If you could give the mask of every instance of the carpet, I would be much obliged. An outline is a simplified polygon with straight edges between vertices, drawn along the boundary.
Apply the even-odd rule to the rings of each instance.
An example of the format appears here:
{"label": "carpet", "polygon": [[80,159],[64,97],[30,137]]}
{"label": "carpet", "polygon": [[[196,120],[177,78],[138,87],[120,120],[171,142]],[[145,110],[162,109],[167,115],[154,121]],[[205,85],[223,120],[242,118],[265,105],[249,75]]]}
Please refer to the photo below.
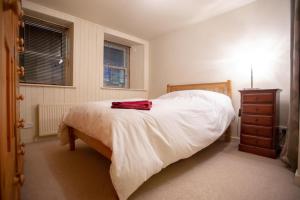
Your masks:
{"label": "carpet", "polygon": [[[228,143],[219,141],[204,150],[187,159],[182,160],[171,165],[152,177],[141,186],[128,200],[300,200],[300,188],[293,183],[294,177],[294,173],[288,170],[280,160],[267,158],[251,154],[238,151],[238,141]],[[110,162],[94,150],[90,148],[82,142],[77,141],[76,152],[70,152],[67,146],[61,146],[58,140],[52,139],[26,145],[25,164],[24,172],[25,174],[25,182],[22,188],[22,200],[115,200],[117,197],[110,179],[109,172]]]}

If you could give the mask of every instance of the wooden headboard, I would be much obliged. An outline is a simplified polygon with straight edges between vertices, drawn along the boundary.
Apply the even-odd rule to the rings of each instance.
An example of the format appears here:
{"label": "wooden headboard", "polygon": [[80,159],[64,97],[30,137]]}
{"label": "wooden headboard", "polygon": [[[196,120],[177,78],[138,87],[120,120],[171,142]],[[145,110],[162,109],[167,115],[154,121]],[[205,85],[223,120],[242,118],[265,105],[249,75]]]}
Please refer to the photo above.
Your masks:
{"label": "wooden headboard", "polygon": [[230,97],[232,97],[232,93],[231,80],[227,80],[226,82],[222,82],[206,83],[193,84],[177,85],[167,85],[167,90],[168,94],[170,92],[184,90],[198,90],[196,89],[203,90],[207,90],[222,93]]}

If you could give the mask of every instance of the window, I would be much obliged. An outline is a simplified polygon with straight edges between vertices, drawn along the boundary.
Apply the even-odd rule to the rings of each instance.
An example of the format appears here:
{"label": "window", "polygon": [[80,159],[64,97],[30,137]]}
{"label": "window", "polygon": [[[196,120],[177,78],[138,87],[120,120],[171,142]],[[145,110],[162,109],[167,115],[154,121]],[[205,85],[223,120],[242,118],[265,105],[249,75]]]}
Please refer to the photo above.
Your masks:
{"label": "window", "polygon": [[130,47],[106,41],[104,43],[104,86],[106,87],[125,88],[129,88],[129,57]]}
{"label": "window", "polygon": [[25,16],[24,20],[25,26],[23,30],[21,30],[21,34],[24,39],[24,44],[25,48],[24,52],[20,56],[20,61],[21,65],[25,68],[25,75],[20,80],[21,83],[39,84],[56,85],[72,85],[72,71],[68,63],[68,48],[67,44],[68,38],[68,28],[27,16]]}

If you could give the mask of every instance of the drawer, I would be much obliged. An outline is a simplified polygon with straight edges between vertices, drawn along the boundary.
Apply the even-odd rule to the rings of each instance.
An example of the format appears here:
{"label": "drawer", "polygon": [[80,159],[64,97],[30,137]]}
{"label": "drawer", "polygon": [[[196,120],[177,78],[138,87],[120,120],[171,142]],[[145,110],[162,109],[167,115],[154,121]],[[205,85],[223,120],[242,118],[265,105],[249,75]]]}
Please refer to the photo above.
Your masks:
{"label": "drawer", "polygon": [[251,115],[246,115],[242,114],[241,119],[242,123],[255,125],[272,126],[272,116],[267,116]]}
{"label": "drawer", "polygon": [[272,130],[273,132],[272,127],[266,127],[258,126],[248,125],[242,124],[241,129],[241,134],[252,135],[256,136],[272,138]]}
{"label": "drawer", "polygon": [[273,104],[262,104],[258,105],[252,104],[245,104],[243,105],[242,106],[242,111],[243,113],[254,114],[255,114],[272,115],[273,113]]}
{"label": "drawer", "polygon": [[268,138],[263,138],[259,137],[251,136],[242,135],[241,138],[241,144],[251,145],[253,146],[267,148],[272,148],[272,139]]}
{"label": "drawer", "polygon": [[246,94],[242,95],[242,102],[245,103],[273,103],[274,99],[273,97],[273,93],[252,93],[250,94]]}
{"label": "drawer", "polygon": [[263,148],[250,145],[240,144],[239,145],[239,150],[242,151],[252,153],[259,155],[268,157],[273,158],[275,159],[277,156],[277,152],[276,150],[272,148],[273,149]]}

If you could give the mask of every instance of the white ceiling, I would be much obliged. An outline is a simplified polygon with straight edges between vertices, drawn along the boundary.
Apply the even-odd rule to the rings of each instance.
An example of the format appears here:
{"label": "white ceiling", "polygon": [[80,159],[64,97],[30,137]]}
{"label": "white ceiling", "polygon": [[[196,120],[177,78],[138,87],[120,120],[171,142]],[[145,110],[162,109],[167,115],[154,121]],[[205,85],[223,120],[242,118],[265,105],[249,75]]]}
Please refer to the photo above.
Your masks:
{"label": "white ceiling", "polygon": [[256,0],[30,0],[36,3],[91,21],[114,29],[146,39],[151,39],[163,34],[170,32],[190,24],[196,23],[242,6],[254,1]]}

